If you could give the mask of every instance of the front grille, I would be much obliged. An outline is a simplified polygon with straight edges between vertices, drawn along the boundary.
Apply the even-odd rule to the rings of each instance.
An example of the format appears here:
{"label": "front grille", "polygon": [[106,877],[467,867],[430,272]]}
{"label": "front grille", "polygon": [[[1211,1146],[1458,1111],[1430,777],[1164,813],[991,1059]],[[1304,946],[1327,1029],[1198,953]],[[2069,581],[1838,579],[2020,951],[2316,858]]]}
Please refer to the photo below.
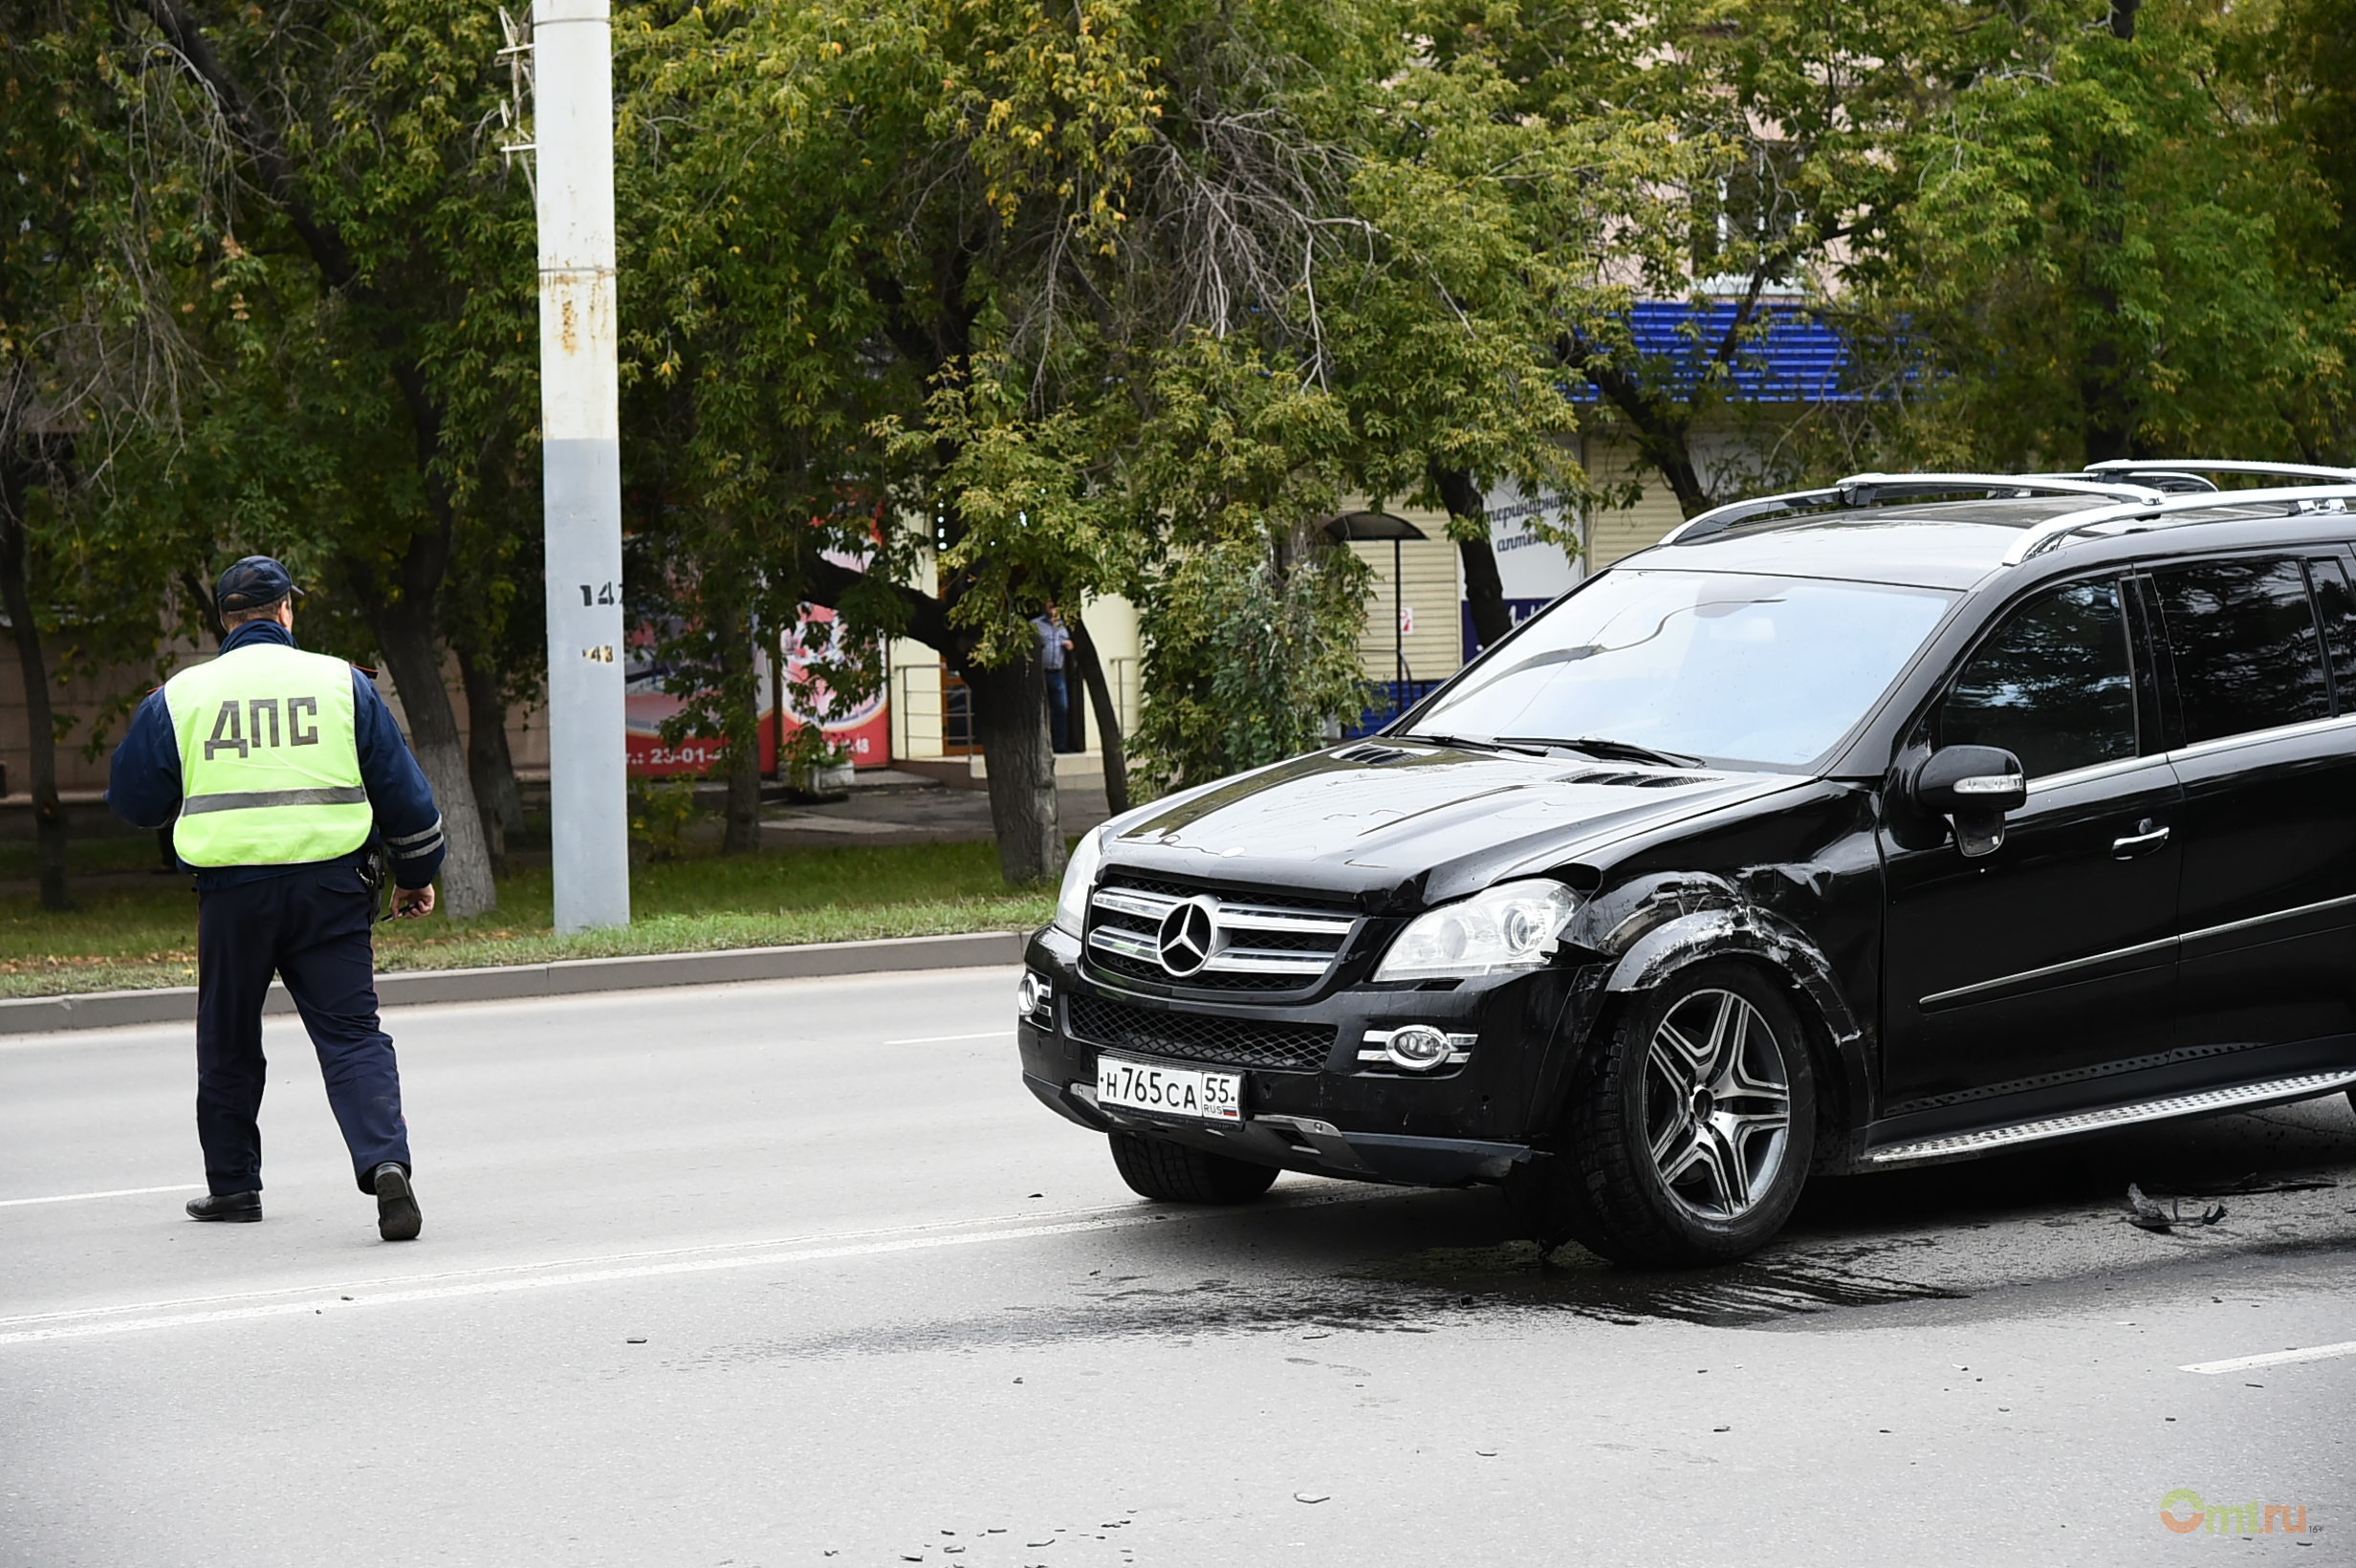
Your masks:
{"label": "front grille", "polygon": [[1289,992],[1301,990],[1309,981],[1280,974],[1199,973],[1184,981],[1177,981],[1157,962],[1092,948],[1088,958],[1093,967],[1114,975],[1162,986],[1184,985],[1194,989],[1236,992]]}
{"label": "front grille", "polygon": [[[1208,991],[1273,992],[1304,991],[1321,982],[1347,947],[1358,917],[1328,904],[1290,895],[1211,893],[1181,883],[1116,874],[1094,893],[1086,943],[1087,962],[1104,973],[1127,979]],[[1213,905],[1215,941],[1206,960],[1189,973],[1176,973],[1163,964],[1158,946],[1163,920],[1186,902],[1206,899]]]}
{"label": "front grille", "polygon": [[1294,1071],[1313,1071],[1324,1065],[1333,1045],[1334,1032],[1330,1026],[1278,1024],[1181,1013],[1153,1011],[1077,993],[1067,1003],[1070,1033],[1098,1046],[1215,1064]]}

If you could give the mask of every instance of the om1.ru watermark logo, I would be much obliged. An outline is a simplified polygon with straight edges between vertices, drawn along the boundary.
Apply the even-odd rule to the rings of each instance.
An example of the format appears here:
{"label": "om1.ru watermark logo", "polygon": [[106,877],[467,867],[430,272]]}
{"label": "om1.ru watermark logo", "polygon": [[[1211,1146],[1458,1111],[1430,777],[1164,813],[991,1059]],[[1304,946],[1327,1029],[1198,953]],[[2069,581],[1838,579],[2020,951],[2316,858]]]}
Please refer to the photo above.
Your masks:
{"label": "om1.ru watermark logo", "polygon": [[2323,1533],[2322,1523],[2310,1523],[2308,1505],[2246,1503],[2221,1504],[2206,1502],[2194,1489],[2181,1488],[2169,1492],[2160,1502],[2160,1522],[2170,1531],[2179,1534],[2205,1533],[2246,1536],[2267,1534],[2311,1535]]}

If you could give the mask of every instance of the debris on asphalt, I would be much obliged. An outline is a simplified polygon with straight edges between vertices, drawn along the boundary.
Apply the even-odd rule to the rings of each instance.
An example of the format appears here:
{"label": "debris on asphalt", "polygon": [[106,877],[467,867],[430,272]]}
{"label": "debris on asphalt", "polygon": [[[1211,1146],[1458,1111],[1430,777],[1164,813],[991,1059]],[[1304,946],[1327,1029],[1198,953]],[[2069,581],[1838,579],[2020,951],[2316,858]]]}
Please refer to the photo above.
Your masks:
{"label": "debris on asphalt", "polygon": [[2220,1185],[2163,1188],[2154,1195],[2164,1197],[2210,1198],[2336,1189],[2339,1184],[2333,1179],[2319,1177],[2286,1178],[2269,1181],[2253,1172],[2234,1182]]}
{"label": "debris on asphalt", "polygon": [[2168,1232],[2177,1226],[2204,1227],[2215,1224],[2226,1216],[2227,1210],[2223,1205],[2214,1205],[2191,1214],[2185,1213],[2181,1198],[2171,1197],[2167,1209],[2146,1194],[2138,1185],[2129,1183],[2127,1193],[2127,1221],[2136,1228],[2156,1232]]}
{"label": "debris on asphalt", "polygon": [[1300,1492],[1294,1494],[1296,1501],[1306,1504],[1317,1504],[1329,1500],[1330,1494]]}

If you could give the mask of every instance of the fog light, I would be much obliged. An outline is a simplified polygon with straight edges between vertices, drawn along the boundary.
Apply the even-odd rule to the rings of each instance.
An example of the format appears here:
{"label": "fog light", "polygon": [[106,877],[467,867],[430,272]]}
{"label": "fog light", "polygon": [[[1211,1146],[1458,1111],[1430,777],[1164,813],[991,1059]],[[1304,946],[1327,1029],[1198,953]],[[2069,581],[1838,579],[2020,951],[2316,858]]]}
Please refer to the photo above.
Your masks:
{"label": "fog light", "polygon": [[1427,1073],[1443,1066],[1455,1066],[1468,1061],[1478,1035],[1469,1033],[1448,1033],[1430,1025],[1409,1025],[1392,1029],[1370,1029],[1365,1031],[1356,1059],[1366,1066]]}
{"label": "fog light", "polygon": [[1428,1071],[1445,1063],[1451,1054],[1451,1042],[1446,1034],[1429,1026],[1412,1025],[1393,1031],[1385,1046],[1385,1053],[1392,1062],[1404,1069],[1419,1072]]}
{"label": "fog light", "polygon": [[1045,1016],[1052,1012],[1053,987],[1049,980],[1027,969],[1018,982],[1017,991],[1018,1017]]}

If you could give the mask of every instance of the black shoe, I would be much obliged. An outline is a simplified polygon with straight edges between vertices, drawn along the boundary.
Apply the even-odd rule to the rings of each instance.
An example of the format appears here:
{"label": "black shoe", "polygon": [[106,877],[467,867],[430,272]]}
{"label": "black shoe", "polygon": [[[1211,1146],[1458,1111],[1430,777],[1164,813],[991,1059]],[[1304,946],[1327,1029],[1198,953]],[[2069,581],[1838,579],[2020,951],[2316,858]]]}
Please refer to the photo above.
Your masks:
{"label": "black shoe", "polygon": [[386,1241],[403,1241],[415,1239],[421,1231],[422,1216],[406,1172],[396,1163],[387,1162],[375,1169],[372,1180],[379,1206],[379,1224],[381,1238]]}
{"label": "black shoe", "polygon": [[259,1222],[263,1217],[260,1191],[252,1191],[210,1195],[188,1201],[185,1208],[189,1216],[200,1221],[218,1221],[235,1223]]}

